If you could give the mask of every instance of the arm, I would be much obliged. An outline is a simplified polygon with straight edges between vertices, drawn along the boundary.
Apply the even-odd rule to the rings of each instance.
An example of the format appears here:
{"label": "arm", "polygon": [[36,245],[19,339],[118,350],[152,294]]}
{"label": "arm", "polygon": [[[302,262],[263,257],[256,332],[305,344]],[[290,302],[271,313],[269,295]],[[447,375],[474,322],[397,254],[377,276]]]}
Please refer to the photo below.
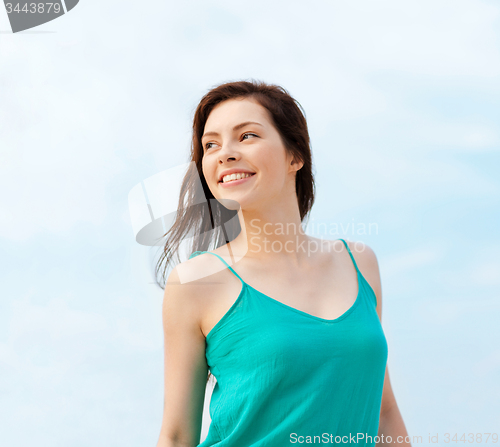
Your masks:
{"label": "arm", "polygon": [[[406,441],[408,434],[401,414],[399,410],[393,390],[390,382],[388,366],[387,365],[384,380],[378,436],[385,442],[379,442],[376,447],[380,447],[388,445],[411,446],[410,442]],[[381,322],[382,320],[382,296],[380,272],[378,262],[375,254],[371,248],[365,243],[363,249],[356,250],[354,243],[349,243],[349,246],[363,275],[370,285],[375,293],[377,300],[377,313]],[[392,437],[392,442],[388,443],[384,440],[388,436]]]}
{"label": "arm", "polygon": [[199,321],[199,306],[195,295],[200,292],[200,287],[190,283],[184,284],[180,283],[175,267],[169,276],[165,289],[162,313],[164,332],[164,409],[162,423],[157,447],[193,447],[199,444],[204,400],[208,369],[205,356],[205,338],[200,328]]}
{"label": "arm", "polygon": [[[385,375],[383,391],[382,402],[378,435],[384,442],[377,443],[377,447],[380,447],[388,445],[411,446],[405,425],[394,396],[390,383],[388,367],[387,366]],[[386,442],[385,440],[387,436],[391,436],[392,442],[390,443]]]}

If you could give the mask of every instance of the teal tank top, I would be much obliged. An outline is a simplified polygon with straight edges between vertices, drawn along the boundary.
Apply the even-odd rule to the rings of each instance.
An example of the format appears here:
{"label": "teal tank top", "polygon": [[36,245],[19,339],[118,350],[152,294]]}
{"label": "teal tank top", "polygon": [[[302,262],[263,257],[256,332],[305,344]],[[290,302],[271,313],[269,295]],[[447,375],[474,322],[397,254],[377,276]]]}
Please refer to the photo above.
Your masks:
{"label": "teal tank top", "polygon": [[383,387],[388,351],[386,339],[376,311],[376,295],[359,270],[346,242],[342,238],[357,271],[358,293],[355,302],[344,314],[333,320],[323,319],[289,306],[258,291],[248,284],[216,253],[196,251],[189,258],[204,253],[216,255],[242,283],[242,288],[235,302],[206,336],[206,356],[208,367],[217,380],[210,402],[211,423],[206,438],[197,447],[278,447],[313,443],[370,446],[376,446]]}

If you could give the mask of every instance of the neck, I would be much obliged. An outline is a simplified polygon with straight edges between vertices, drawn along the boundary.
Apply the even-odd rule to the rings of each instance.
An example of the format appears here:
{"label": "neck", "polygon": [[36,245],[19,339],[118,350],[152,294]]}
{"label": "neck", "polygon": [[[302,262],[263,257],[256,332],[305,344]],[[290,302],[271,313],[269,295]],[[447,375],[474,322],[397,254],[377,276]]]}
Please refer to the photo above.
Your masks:
{"label": "neck", "polygon": [[262,211],[240,210],[238,216],[242,232],[227,246],[233,255],[238,258],[243,256],[261,260],[276,260],[284,257],[293,258],[298,262],[307,257],[310,249],[310,244],[313,238],[304,233],[298,208],[288,213],[278,209],[268,213]]}

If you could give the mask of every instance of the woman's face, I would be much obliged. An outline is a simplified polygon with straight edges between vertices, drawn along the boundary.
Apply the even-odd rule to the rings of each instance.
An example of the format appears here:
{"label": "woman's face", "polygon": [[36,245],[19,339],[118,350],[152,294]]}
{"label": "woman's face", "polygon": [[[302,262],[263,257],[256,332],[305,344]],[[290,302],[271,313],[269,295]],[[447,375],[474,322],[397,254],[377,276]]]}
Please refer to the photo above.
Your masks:
{"label": "woman's face", "polygon": [[[285,147],[278,132],[272,123],[272,119],[267,109],[251,98],[231,99],[218,104],[212,111],[207,119],[201,141],[203,150],[202,168],[205,179],[215,199],[229,199],[238,202],[242,209],[260,209],[274,206],[282,200],[284,195],[295,194],[295,173],[303,164],[292,163],[292,156],[287,154]],[[230,181],[222,176],[228,171],[254,173],[250,177]],[[223,204],[229,208],[235,209],[224,200]]]}

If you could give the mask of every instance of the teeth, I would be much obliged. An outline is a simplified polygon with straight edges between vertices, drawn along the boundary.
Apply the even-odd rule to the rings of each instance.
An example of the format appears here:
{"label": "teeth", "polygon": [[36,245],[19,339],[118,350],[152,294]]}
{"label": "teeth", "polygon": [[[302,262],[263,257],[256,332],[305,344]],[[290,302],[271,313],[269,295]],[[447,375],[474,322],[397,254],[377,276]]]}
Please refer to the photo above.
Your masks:
{"label": "teeth", "polygon": [[234,173],[236,174],[227,175],[222,178],[222,182],[225,183],[233,180],[237,180],[251,176],[252,175],[254,175],[250,173]]}

